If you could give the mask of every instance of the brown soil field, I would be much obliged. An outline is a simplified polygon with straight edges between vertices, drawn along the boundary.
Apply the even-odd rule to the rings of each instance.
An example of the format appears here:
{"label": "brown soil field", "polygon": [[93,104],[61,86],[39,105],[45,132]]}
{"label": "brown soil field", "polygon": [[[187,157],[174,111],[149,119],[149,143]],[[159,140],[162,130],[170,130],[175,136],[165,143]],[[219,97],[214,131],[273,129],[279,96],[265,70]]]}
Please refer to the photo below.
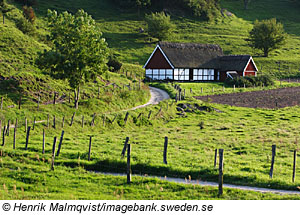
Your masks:
{"label": "brown soil field", "polygon": [[239,93],[225,94],[206,96],[196,96],[195,98],[200,100],[207,101],[208,98],[212,103],[225,104],[242,107],[258,108],[262,108],[271,109],[288,107],[293,106],[300,105],[300,87],[294,87],[290,88],[283,88],[271,90],[256,91]]}

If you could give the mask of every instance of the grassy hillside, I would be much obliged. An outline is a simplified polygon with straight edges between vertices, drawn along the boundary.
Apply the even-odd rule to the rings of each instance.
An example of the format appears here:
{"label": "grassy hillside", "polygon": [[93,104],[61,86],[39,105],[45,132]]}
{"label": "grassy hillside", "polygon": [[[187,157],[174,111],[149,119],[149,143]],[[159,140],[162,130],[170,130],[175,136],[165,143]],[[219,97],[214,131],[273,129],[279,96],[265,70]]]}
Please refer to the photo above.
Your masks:
{"label": "grassy hillside", "polygon": [[[132,173],[197,179],[217,181],[218,171],[213,165],[214,149],[225,148],[225,170],[224,181],[228,183],[295,190],[299,189],[299,177],[294,184],[291,180],[292,151],[298,147],[297,143],[299,119],[299,106],[277,110],[251,109],[211,104],[191,99],[183,102],[193,105],[208,106],[212,112],[198,111],[181,116],[176,110],[175,101],[167,101],[157,105],[134,111],[130,111],[128,120],[125,125],[125,114],[122,110],[146,102],[150,96],[147,86],[142,84],[142,90],[128,90],[126,85],[137,86],[138,80],[143,72],[142,66],[156,45],[157,40],[150,41],[145,33],[139,34],[139,27],[147,28],[143,17],[132,11],[124,11],[117,8],[108,0],[78,0],[54,1],[39,0],[36,9],[38,17],[36,34],[30,37],[16,28],[16,20],[21,16],[20,5],[14,3],[15,10],[9,13],[5,25],[0,24],[0,69],[1,75],[0,96],[4,98],[3,108],[0,112],[1,130],[9,121],[12,125],[18,119],[16,149],[13,149],[13,129],[5,139],[5,144],[0,149],[0,199],[143,199],[217,199],[217,189],[163,182],[157,179],[134,177],[131,185],[125,185],[125,177],[112,177],[96,174],[90,171],[126,172],[126,162],[120,155],[125,138],[129,136],[132,147]],[[293,26],[297,27],[298,14],[290,1],[281,1],[268,7],[269,0],[252,1],[248,11],[242,10],[242,2],[230,0],[221,2],[234,16],[222,18],[209,23],[185,16],[171,15],[177,27],[172,41],[208,43],[220,44],[226,54],[254,54],[258,65],[264,72],[276,74],[279,78],[297,74],[300,38]],[[48,48],[52,45],[46,39],[47,31],[45,17],[48,8],[62,11],[67,10],[75,13],[79,8],[83,8],[95,18],[100,26],[109,45],[125,64],[119,73],[106,73],[84,87],[79,110],[75,113],[74,124],[70,126],[71,117],[75,111],[68,99],[71,92],[66,82],[55,80],[38,69],[34,63],[38,52]],[[278,10],[279,19],[284,23],[289,34],[288,43],[281,49],[271,54],[269,58],[258,57],[258,53],[249,48],[245,40],[254,20],[258,18],[272,18],[275,14]],[[224,199],[299,199],[299,196],[283,196],[225,189]],[[51,151],[54,137],[59,137],[63,129],[65,133],[61,154],[55,159],[56,171],[50,171]],[[193,88],[195,94],[200,94],[200,88],[220,90],[221,85],[208,83],[196,85],[182,84],[185,89]],[[276,143],[278,148],[273,180],[269,179],[271,145]],[[28,150],[25,150],[25,117],[32,128],[34,121],[40,121],[31,132]],[[163,164],[162,159],[163,141],[165,136],[169,136],[168,165]],[[87,161],[89,136],[93,137],[91,161]],[[43,129],[46,133],[46,152],[42,154]],[[58,105],[51,104],[54,92],[58,93]],[[277,71],[277,60],[282,62],[281,75]],[[37,107],[38,95],[42,96],[39,111]],[[21,109],[16,108],[21,94],[22,102]],[[95,126],[89,126],[95,112]],[[256,9],[266,17],[256,17]],[[168,90],[174,94],[170,85],[163,85]],[[46,126],[48,113],[50,118],[50,127]],[[283,9],[288,10],[290,14],[285,17]],[[258,5],[264,4],[265,14]],[[285,86],[296,86],[299,84],[285,84]],[[55,129],[53,125],[54,116],[56,120]],[[101,93],[98,99],[98,86]],[[205,126],[201,130],[199,124]],[[283,8],[282,11],[274,6]]]}
{"label": "grassy hillside", "polygon": [[[299,20],[300,16],[298,12],[300,6],[294,2],[287,0],[274,2],[270,0],[256,1],[251,1],[248,10],[244,10],[242,2],[234,0],[224,0],[220,2],[222,7],[227,9],[234,15],[224,17],[209,23],[201,21],[191,17],[179,15],[180,13],[172,13],[171,18],[176,25],[176,29],[172,41],[181,42],[211,43],[220,45],[226,54],[250,54],[254,56],[258,66],[263,72],[275,74],[278,77],[296,76],[300,66],[299,62],[300,54],[299,50],[300,40]],[[117,51],[121,58],[125,62],[143,65],[155,47],[156,40],[149,41],[148,35],[139,33],[139,28],[147,28],[143,15],[138,16],[137,13],[122,10],[115,7],[109,0],[98,1],[94,0],[82,1],[78,0],[74,1],[56,1],[49,3],[48,1],[40,0],[38,7],[40,16],[44,16],[48,8],[75,12],[78,8],[82,8],[91,14],[99,23],[110,46]],[[273,52],[268,58],[260,57],[261,53],[250,48],[246,40],[253,23],[257,19],[267,19],[275,17],[284,24],[286,30],[289,35],[287,42],[282,48]],[[279,74],[277,62],[281,60],[281,69]]]}

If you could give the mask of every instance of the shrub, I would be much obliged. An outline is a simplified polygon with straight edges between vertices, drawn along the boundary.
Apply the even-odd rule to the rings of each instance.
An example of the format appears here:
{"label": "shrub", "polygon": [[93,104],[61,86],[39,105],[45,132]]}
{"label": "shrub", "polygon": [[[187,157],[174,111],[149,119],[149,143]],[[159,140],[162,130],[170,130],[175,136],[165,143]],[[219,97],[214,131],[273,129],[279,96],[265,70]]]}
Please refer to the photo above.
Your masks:
{"label": "shrub", "polygon": [[233,78],[235,79],[228,78],[226,79],[225,84],[229,86],[243,87],[244,86],[248,87],[259,86],[263,86],[261,85],[267,86],[271,86],[275,83],[272,77],[267,75],[262,75],[258,76],[254,76],[238,77]]}
{"label": "shrub", "polygon": [[23,7],[23,14],[26,19],[32,24],[34,24],[34,23],[36,19],[35,13],[33,8],[32,7],[24,6]]}
{"label": "shrub", "polygon": [[21,19],[17,20],[16,25],[16,27],[24,33],[24,34],[33,35],[35,34],[35,30],[36,30],[34,26],[35,25],[33,25],[28,21],[24,18],[19,18]]}
{"label": "shrub", "polygon": [[189,8],[193,12],[194,16],[203,18],[203,19],[207,20],[211,20],[214,18],[219,16],[220,12],[218,1],[219,0],[192,0],[188,1],[185,1]]}
{"label": "shrub", "polygon": [[156,38],[160,40],[164,40],[170,38],[171,35],[174,28],[174,24],[171,23],[170,16],[165,14],[164,12],[159,12],[161,13],[152,13],[148,15],[146,15],[146,21],[148,25],[148,34],[151,36]]}
{"label": "shrub", "polygon": [[122,68],[122,64],[121,62],[116,55],[110,55],[109,58],[109,60],[107,64],[108,67],[112,69],[111,70],[112,72],[116,72],[120,70]]}

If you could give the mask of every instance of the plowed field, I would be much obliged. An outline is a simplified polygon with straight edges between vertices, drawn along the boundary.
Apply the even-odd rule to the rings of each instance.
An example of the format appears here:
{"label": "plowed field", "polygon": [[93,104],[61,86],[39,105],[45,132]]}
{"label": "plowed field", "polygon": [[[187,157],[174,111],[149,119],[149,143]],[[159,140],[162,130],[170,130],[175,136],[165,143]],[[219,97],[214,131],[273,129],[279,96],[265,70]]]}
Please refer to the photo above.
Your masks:
{"label": "plowed field", "polygon": [[244,107],[257,108],[264,108],[268,109],[281,108],[292,106],[300,105],[300,87],[293,87],[291,88],[283,88],[271,90],[257,91],[238,93],[226,94],[206,96],[196,96],[195,98],[202,100],[207,101],[208,98],[212,103],[226,104],[236,106]]}

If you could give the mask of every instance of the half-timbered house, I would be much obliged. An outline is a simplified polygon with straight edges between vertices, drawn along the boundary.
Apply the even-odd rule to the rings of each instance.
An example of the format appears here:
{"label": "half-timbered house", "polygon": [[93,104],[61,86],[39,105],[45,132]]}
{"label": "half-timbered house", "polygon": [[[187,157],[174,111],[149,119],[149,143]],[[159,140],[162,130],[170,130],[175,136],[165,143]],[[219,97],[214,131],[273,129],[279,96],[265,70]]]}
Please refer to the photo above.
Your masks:
{"label": "half-timbered house", "polygon": [[186,81],[225,81],[227,77],[232,78],[235,76],[256,76],[257,72],[258,71],[253,59],[250,55],[224,55],[220,46],[216,45],[204,44],[182,43],[159,42],[144,66],[147,78],[151,80],[163,80]]}

